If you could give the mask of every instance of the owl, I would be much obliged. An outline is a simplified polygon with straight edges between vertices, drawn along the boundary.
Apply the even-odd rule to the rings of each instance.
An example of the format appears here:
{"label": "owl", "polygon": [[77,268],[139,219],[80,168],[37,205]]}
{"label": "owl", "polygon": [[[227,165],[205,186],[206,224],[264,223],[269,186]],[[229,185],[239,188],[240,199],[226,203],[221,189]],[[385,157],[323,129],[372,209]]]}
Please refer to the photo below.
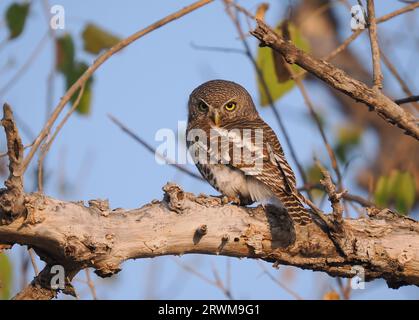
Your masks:
{"label": "owl", "polygon": [[188,103],[188,122],[186,136],[188,148],[193,160],[201,174],[210,184],[231,202],[241,205],[247,205],[257,202],[264,204],[269,203],[286,210],[293,222],[302,225],[312,222],[308,211],[301,202],[302,196],[296,189],[296,178],[284,155],[283,150],[274,131],[262,120],[257,111],[250,95],[242,86],[233,82],[224,80],[213,80],[202,84],[191,92]]}

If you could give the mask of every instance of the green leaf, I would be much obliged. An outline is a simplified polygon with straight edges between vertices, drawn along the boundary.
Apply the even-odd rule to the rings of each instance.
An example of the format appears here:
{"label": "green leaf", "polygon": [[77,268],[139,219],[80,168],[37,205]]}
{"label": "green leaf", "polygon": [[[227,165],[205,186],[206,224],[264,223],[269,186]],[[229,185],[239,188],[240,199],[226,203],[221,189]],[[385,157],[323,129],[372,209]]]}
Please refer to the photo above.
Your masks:
{"label": "green leaf", "polygon": [[[259,47],[257,54],[257,65],[264,77],[265,82],[274,101],[278,99],[293,88],[296,83],[292,80],[286,80],[290,78],[287,75],[281,76],[281,72],[287,72],[282,69],[278,70],[277,66],[280,66],[279,57],[275,54],[271,48],[267,47]],[[304,51],[309,52],[309,46],[307,41],[305,41],[297,28],[293,24],[289,23],[288,26],[289,36],[294,45]],[[265,106],[269,105],[269,100],[262,83],[258,76],[258,86],[260,94],[260,102],[261,106]],[[283,23],[280,23],[276,29],[279,34],[283,35],[284,33]],[[299,73],[302,69],[296,65],[292,65],[291,68],[295,74]],[[275,65],[275,58],[277,62]]]}
{"label": "green leaf", "polygon": [[84,49],[88,52],[94,54],[98,54],[104,49],[108,49],[118,43],[122,39],[108,32],[93,24],[88,24],[83,31],[82,35],[84,42]]}
{"label": "green leaf", "polygon": [[[86,85],[85,89],[78,106],[76,110],[79,114],[84,115],[89,115],[91,110],[91,106],[92,92],[91,85]],[[76,97],[73,102],[73,104],[78,95],[76,93]]]}
{"label": "green leaf", "polygon": [[6,11],[6,23],[8,27],[9,31],[9,39],[14,39],[21,35],[24,29],[25,24],[29,11],[30,7],[30,3],[17,4],[19,3],[12,3]]}
{"label": "green leaf", "polygon": [[407,215],[410,211],[415,203],[416,189],[414,177],[408,172],[399,173],[397,181],[397,187],[395,190],[395,207],[398,212],[402,213]]}
{"label": "green leaf", "polygon": [[[313,164],[306,170],[307,174],[307,179],[309,183],[314,184],[318,184],[323,177],[323,175],[320,169],[317,165]],[[316,198],[318,198],[323,195],[324,192],[321,190],[317,189],[313,189],[311,192],[312,195]]]}
{"label": "green leaf", "polygon": [[340,161],[345,162],[347,158],[347,154],[355,147],[360,143],[363,131],[360,127],[352,126],[347,126],[339,127],[339,131],[337,135],[337,142],[334,148],[336,154]]}
{"label": "green leaf", "polygon": [[57,37],[56,44],[56,69],[63,73],[67,73],[71,71],[74,67],[75,53],[75,49],[74,42],[70,34],[66,34],[58,39]]}
{"label": "green leaf", "polygon": [[1,299],[5,300],[10,298],[11,294],[12,278],[12,266],[8,256],[4,253],[0,253],[0,299]]}
{"label": "green leaf", "polygon": [[378,180],[375,190],[374,194],[375,202],[378,206],[382,207],[386,207],[390,197],[390,192],[388,180],[390,179],[386,176],[381,176]]}
{"label": "green leaf", "polygon": [[[57,39],[56,44],[56,69],[65,76],[66,82],[66,89],[68,90],[82,75],[88,68],[87,63],[76,61],[75,58],[75,49],[74,42],[70,34],[67,34]],[[90,114],[91,105],[92,91],[91,87],[93,80],[91,76],[86,82],[84,92],[78,105],[76,110],[79,114],[86,115]],[[73,105],[77,99],[79,91],[72,96],[71,101]]]}
{"label": "green leaf", "polygon": [[393,203],[395,208],[399,213],[408,214],[415,202],[416,192],[415,180],[412,174],[408,172],[401,172],[397,170],[392,170],[388,176],[381,176],[377,182],[376,189],[374,194],[377,205],[381,207],[388,207]]}
{"label": "green leaf", "polygon": [[[77,107],[76,111],[80,114],[84,115],[88,115],[90,112],[92,92],[91,87],[93,80],[91,76],[86,82],[85,89],[79,104]],[[75,62],[73,68],[66,73],[66,77],[67,89],[69,89],[80,77],[88,68],[88,64],[81,62]],[[74,104],[77,99],[79,90],[72,96],[71,101]]]}

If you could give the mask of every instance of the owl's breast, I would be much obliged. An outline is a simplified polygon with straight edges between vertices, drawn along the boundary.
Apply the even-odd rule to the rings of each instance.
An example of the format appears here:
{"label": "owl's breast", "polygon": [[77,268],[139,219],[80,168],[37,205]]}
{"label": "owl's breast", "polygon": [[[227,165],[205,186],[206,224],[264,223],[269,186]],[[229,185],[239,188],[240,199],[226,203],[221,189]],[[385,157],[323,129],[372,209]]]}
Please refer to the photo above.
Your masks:
{"label": "owl's breast", "polygon": [[203,164],[205,165],[200,165],[201,169],[200,170],[202,174],[209,183],[216,189],[220,192],[227,196],[236,196],[240,194],[244,196],[248,196],[248,191],[246,177],[241,171],[222,164]]}
{"label": "owl's breast", "polygon": [[235,197],[239,198],[243,204],[255,202],[264,202],[272,197],[272,193],[267,186],[262,183],[252,176],[245,175],[243,171],[228,165],[218,164],[199,164],[198,162],[197,166],[204,178],[217,190],[224,195],[230,197]]}

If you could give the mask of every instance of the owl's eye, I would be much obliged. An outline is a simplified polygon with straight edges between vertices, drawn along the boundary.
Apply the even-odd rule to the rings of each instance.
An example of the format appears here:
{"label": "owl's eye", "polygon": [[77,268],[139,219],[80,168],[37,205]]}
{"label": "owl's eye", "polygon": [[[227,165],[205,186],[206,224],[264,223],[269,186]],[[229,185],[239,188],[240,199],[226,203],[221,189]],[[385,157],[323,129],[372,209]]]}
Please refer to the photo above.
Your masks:
{"label": "owl's eye", "polygon": [[199,102],[198,106],[198,110],[201,112],[206,112],[208,111],[208,107],[207,104],[206,104],[202,101],[200,102]]}
{"label": "owl's eye", "polygon": [[237,103],[232,101],[230,102],[225,105],[225,109],[228,111],[232,111],[236,109],[237,105]]}

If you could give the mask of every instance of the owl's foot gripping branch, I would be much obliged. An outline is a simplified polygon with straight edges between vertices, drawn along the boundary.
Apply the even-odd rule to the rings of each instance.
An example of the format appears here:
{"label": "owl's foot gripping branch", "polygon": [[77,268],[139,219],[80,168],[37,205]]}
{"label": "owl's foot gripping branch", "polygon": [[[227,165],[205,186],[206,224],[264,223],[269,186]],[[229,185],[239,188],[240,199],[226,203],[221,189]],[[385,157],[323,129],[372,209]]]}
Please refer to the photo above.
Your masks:
{"label": "owl's foot gripping branch", "polygon": [[[22,162],[23,148],[14,123],[11,111],[5,109],[5,117],[2,122],[6,130],[10,175],[0,195],[0,251],[17,244],[31,247],[46,264],[44,269],[15,299],[51,299],[60,291],[70,294],[75,294],[70,281],[81,269],[92,267],[100,277],[108,277],[120,271],[122,262],[131,259],[192,253],[222,255],[234,257],[258,259],[327,273],[332,276],[354,277],[354,267],[363,269],[366,281],[380,278],[385,279],[391,288],[406,285],[419,285],[419,223],[411,219],[397,216],[386,210],[370,209],[370,217],[342,220],[345,237],[339,242],[346,255],[340,253],[326,232],[315,223],[294,226],[285,213],[270,207],[248,208],[225,203],[219,198],[185,192],[178,186],[170,183],[163,187],[164,196],[162,201],[155,200],[139,208],[130,210],[120,209],[111,210],[107,201],[93,199],[87,203],[62,201],[39,193],[24,193],[19,169]],[[51,269],[58,265],[65,271],[65,285],[61,288],[51,288]]]}

